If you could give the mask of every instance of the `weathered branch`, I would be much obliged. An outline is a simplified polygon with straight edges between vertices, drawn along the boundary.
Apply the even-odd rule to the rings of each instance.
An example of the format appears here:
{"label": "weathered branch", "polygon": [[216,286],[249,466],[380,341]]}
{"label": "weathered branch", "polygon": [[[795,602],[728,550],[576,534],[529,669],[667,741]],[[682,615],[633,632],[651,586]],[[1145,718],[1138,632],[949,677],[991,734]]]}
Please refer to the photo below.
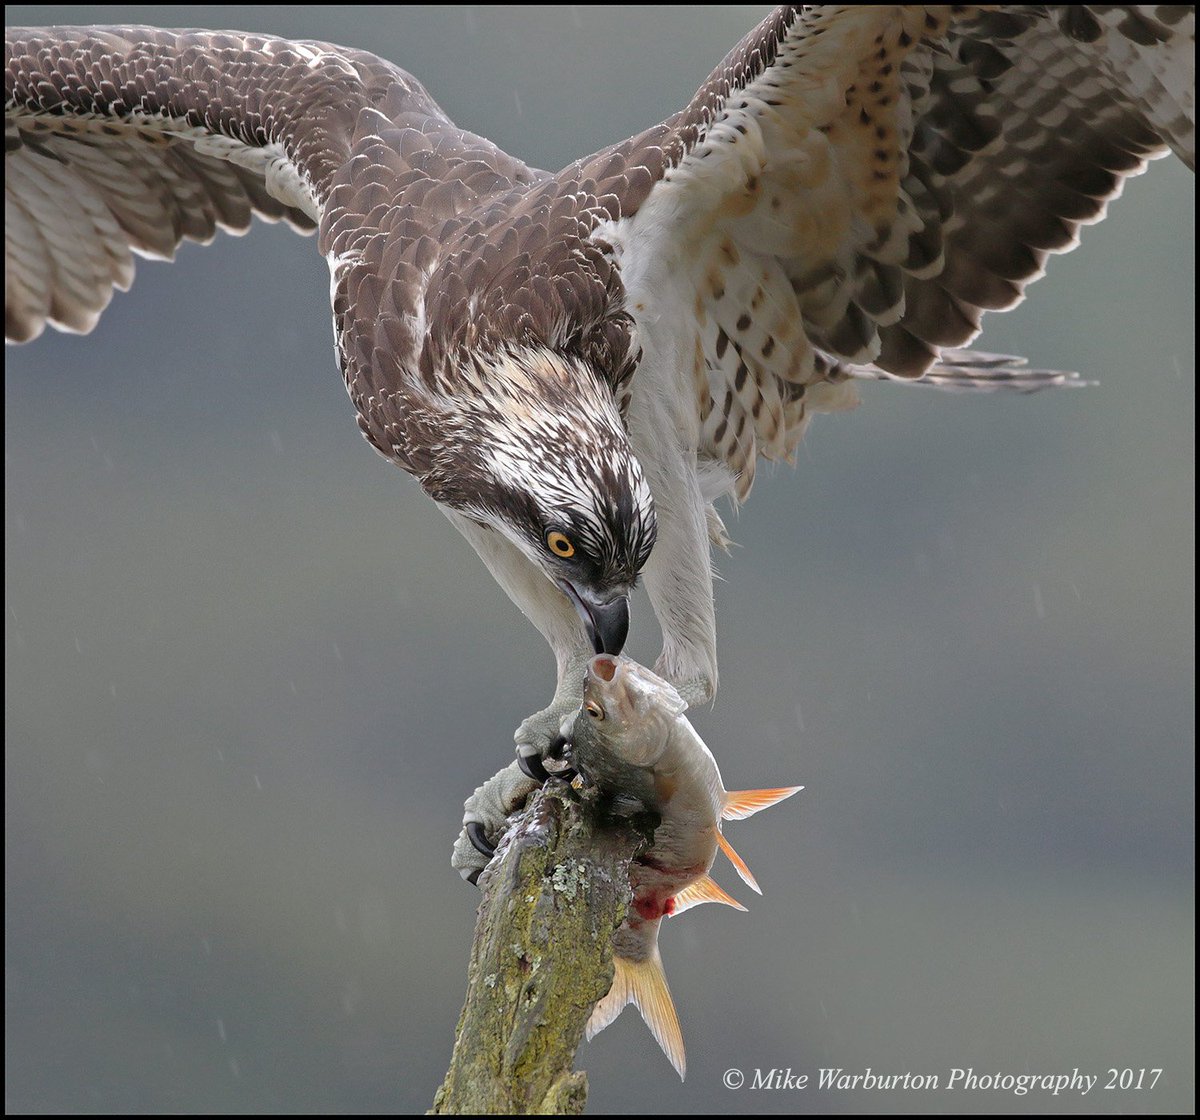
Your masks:
{"label": "weathered branch", "polygon": [[479,882],[483,890],[469,967],[467,996],[459,1022],[450,1068],[430,1111],[445,1114],[579,1114],[586,1103],[587,1075],[571,1070],[593,1004],[607,992],[613,977],[611,937],[623,919],[629,895],[629,864],[647,839],[627,823],[600,823],[563,782],[550,780],[508,831],[497,857]]}

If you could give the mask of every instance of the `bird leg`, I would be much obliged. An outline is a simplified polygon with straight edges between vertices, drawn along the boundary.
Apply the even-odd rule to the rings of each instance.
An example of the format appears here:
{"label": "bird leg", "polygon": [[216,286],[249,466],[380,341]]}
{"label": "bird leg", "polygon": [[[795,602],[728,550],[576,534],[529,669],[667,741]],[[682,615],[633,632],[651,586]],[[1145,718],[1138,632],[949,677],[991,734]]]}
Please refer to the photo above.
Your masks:
{"label": "bird leg", "polygon": [[556,692],[549,706],[524,720],[514,735],[518,758],[531,768],[524,772],[532,776],[541,772],[544,780],[545,770],[539,761],[552,755],[552,749],[561,740],[563,723],[578,710],[582,702],[584,681],[588,664],[594,655],[590,650],[580,648],[561,659]]}
{"label": "bird leg", "polygon": [[563,720],[581,705],[584,674],[593,651],[580,616],[562,589],[556,585],[514,545],[497,532],[443,506],[443,512],[475,549],[501,587],[544,636],[554,652],[557,666],[557,684],[554,698],[546,709],[531,716],[522,723],[515,735],[518,757],[527,761],[526,775],[544,781],[546,773],[537,761],[545,757],[559,735]]}
{"label": "bird leg", "polygon": [[574,775],[563,758],[567,731],[581,704],[586,668],[593,654],[585,648],[559,657],[558,685],[550,706],[523,721],[515,734],[518,758],[474,791],[464,804],[463,827],[453,849],[452,866],[469,882],[474,883],[489,862],[511,814],[521,808],[531,793],[542,785],[551,772],[567,780]]}
{"label": "bird leg", "polygon": [[593,654],[585,648],[559,657],[558,686],[549,707],[523,721],[515,734],[518,758],[474,791],[464,804],[463,827],[454,845],[451,863],[464,879],[474,884],[489,862],[512,814],[521,808],[529,797],[552,773],[567,780],[574,775],[564,760],[566,733],[581,704],[586,668]]}

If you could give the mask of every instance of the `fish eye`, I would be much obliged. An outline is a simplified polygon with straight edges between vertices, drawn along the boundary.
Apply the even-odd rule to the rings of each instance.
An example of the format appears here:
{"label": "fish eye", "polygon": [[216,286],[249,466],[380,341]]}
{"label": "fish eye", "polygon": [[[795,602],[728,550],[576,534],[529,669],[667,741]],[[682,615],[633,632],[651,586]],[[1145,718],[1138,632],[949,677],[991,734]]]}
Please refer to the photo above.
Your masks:
{"label": "fish eye", "polygon": [[546,535],[545,539],[547,547],[556,555],[563,558],[571,558],[576,552],[575,546],[565,534],[556,530],[551,530]]}
{"label": "fish eye", "polygon": [[604,719],[605,714],[603,708],[592,700],[585,703],[585,709],[588,715],[595,719],[600,720]]}

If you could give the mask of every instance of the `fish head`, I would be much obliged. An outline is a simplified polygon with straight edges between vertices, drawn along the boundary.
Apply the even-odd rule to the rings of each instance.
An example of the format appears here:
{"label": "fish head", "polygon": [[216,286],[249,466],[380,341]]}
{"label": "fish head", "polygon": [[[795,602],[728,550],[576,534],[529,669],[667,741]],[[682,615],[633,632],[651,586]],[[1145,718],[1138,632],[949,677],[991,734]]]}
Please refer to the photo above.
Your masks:
{"label": "fish head", "polygon": [[675,722],[688,707],[674,687],[645,667],[625,657],[599,653],[589,664],[585,681],[583,703],[576,720],[588,724],[590,735],[599,739],[606,749],[628,766],[653,769],[666,751]]}

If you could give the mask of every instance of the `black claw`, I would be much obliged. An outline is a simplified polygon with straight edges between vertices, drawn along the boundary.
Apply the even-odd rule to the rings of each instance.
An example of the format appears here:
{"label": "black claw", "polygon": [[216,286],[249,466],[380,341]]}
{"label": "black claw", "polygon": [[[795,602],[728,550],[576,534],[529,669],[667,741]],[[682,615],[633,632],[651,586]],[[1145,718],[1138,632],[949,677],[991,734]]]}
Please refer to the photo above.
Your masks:
{"label": "black claw", "polygon": [[478,885],[478,880],[482,872],[483,868],[479,868],[471,872],[465,876],[465,880],[472,885]]}
{"label": "black claw", "polygon": [[535,755],[518,755],[518,765],[522,772],[531,779],[539,783],[544,783],[550,776],[549,772],[544,767],[539,756]]}
{"label": "black claw", "polygon": [[482,854],[490,857],[495,853],[495,847],[488,840],[481,823],[473,821],[465,825],[465,832],[473,847]]}

